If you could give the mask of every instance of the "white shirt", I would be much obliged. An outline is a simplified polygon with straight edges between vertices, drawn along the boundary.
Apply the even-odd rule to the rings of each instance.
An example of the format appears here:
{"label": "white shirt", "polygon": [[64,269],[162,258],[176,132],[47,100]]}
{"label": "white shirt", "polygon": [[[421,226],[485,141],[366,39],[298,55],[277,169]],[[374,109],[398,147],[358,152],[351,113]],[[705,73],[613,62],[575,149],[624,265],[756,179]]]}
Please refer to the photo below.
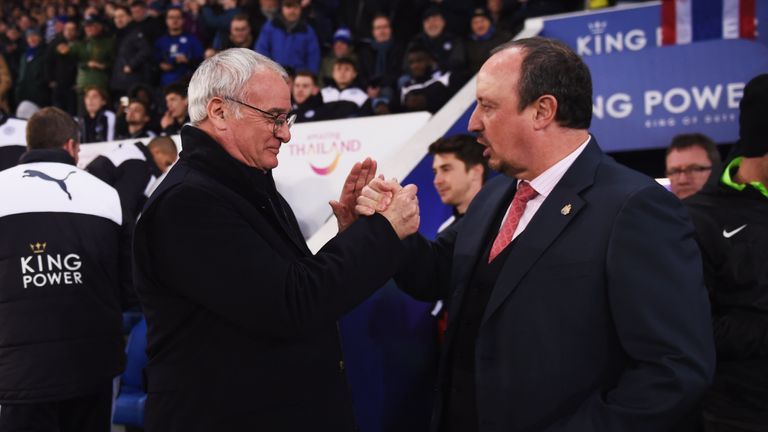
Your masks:
{"label": "white shirt", "polygon": [[[539,194],[528,202],[513,235],[513,240],[523,232],[545,200],[577,158],[585,149],[591,138],[590,135],[578,148],[543,172],[538,176],[529,182],[530,186]],[[504,225],[509,211],[508,207],[500,227]],[[517,180],[519,184],[522,180]]]}

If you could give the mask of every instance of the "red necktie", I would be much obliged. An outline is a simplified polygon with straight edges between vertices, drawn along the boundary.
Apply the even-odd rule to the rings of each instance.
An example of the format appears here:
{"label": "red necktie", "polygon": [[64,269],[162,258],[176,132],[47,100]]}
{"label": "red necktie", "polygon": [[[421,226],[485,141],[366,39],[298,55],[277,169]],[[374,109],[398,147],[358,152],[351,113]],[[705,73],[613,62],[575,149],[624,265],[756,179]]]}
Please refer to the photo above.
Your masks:
{"label": "red necktie", "polygon": [[501,227],[493,244],[488,259],[488,263],[491,263],[509,244],[512,240],[513,236],[523,214],[528,201],[539,195],[528,183],[522,180],[519,184],[509,209],[506,220]]}

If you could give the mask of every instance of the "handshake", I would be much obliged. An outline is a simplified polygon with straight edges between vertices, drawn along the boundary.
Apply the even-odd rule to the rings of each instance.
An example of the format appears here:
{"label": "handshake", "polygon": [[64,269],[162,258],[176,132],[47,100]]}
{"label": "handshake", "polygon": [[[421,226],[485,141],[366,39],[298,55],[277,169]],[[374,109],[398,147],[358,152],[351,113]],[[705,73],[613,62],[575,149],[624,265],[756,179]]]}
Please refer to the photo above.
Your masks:
{"label": "handshake", "polygon": [[399,238],[402,239],[416,232],[419,226],[420,218],[416,186],[412,184],[404,187],[400,185],[396,179],[386,180],[382,175],[376,177],[377,163],[373,160],[369,158],[355,164],[346,179],[339,200],[330,202],[333,212],[337,219],[339,232],[343,231],[361,216],[371,216],[378,212],[389,221]]}

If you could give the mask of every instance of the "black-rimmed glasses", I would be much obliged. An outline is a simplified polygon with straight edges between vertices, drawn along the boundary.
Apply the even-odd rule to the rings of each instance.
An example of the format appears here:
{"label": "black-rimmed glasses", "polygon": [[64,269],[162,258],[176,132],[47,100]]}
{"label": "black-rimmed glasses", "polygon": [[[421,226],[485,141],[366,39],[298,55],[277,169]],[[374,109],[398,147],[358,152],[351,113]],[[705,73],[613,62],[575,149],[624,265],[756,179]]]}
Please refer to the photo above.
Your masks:
{"label": "black-rimmed glasses", "polygon": [[667,177],[679,176],[684,174],[689,176],[696,174],[701,174],[709,171],[713,168],[710,166],[693,165],[683,168],[673,168],[667,171],[666,170]]}
{"label": "black-rimmed glasses", "polygon": [[273,122],[273,135],[276,136],[279,129],[285,124],[290,129],[295,122],[297,117],[296,113],[284,113],[276,114],[265,111],[246,103],[233,98],[223,98],[232,101],[257,111],[262,114]]}

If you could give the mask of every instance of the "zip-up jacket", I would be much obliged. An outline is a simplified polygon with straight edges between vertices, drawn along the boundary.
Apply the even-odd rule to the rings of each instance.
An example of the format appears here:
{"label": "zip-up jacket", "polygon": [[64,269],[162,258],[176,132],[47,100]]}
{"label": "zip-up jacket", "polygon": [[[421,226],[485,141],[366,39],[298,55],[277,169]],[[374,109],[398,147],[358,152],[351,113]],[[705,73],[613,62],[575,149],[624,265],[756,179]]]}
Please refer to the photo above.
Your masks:
{"label": "zip-up jacket", "polygon": [[124,360],[120,298],[124,258],[120,253],[123,240],[123,221],[117,192],[102,181],[74,166],[74,161],[64,150],[33,150],[24,154],[19,165],[0,172],[0,314],[0,404],[65,400],[99,391],[124,369]]}

